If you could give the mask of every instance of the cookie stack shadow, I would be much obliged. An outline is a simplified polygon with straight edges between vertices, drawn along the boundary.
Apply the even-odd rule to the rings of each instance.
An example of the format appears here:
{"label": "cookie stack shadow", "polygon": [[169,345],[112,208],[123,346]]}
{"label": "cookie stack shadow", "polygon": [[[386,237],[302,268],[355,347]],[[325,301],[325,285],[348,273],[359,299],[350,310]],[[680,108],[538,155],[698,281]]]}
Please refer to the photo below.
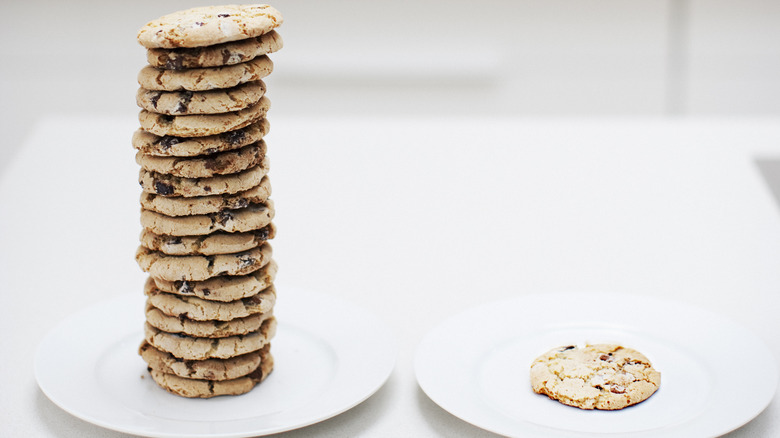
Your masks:
{"label": "cookie stack shadow", "polygon": [[268,376],[274,364],[270,346],[277,325],[273,313],[276,296],[274,281],[277,269],[269,241],[275,236],[274,205],[270,198],[269,163],[264,136],[270,131],[266,115],[270,107],[263,78],[271,73],[273,65],[267,55],[283,47],[279,35],[272,29],[259,36],[242,40],[178,48],[146,47],[148,63],[139,74],[138,104],[142,109],[139,116],[140,126],[132,140],[140,170],[142,231],[136,259],[140,267],[149,274],[144,291],[146,295],[144,338],[139,350],[155,382],[168,391],[188,398],[244,394]]}

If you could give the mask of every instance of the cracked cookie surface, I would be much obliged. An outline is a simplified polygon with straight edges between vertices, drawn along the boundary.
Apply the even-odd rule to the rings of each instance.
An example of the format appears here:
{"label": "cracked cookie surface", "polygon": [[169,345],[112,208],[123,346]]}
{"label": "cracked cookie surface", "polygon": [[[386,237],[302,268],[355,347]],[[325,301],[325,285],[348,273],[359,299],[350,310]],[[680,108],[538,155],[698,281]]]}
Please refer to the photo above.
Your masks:
{"label": "cracked cookie surface", "polygon": [[265,4],[247,4],[239,5],[201,6],[175,12],[162,16],[145,24],[137,33],[137,41],[146,48],[169,48],[206,46],[260,36],[280,26],[283,22],[283,17],[277,9]]}
{"label": "cracked cookie surface", "polygon": [[613,344],[595,344],[582,347],[572,346],[564,346],[553,349],[535,359],[531,365],[530,378],[534,392],[545,395],[564,404],[584,409],[616,410],[642,402],[651,396],[660,387],[660,373],[653,368],[648,358],[638,351]]}

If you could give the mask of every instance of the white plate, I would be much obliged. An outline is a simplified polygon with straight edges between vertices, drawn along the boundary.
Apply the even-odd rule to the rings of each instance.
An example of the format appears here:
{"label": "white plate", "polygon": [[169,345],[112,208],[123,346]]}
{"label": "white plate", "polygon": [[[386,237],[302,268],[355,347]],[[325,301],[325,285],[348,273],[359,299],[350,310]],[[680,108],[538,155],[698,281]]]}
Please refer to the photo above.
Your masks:
{"label": "white plate", "polygon": [[[415,370],[419,385],[433,401],[454,415],[483,429],[509,436],[553,436],[568,437],[599,436],[608,433],[623,437],[709,437],[726,433],[750,421],[768,405],[774,395],[778,381],[777,365],[768,348],[743,328],[717,315],[685,305],[648,298],[585,294],[522,296],[488,304],[446,320],[426,335],[416,351]],[[557,345],[614,342],[637,349],[647,356],[663,377],[659,390],[643,403],[619,411],[587,411],[563,405],[531,390],[528,370],[533,359]],[[750,364],[750,378],[743,378],[747,360]]]}
{"label": "white plate", "polygon": [[207,399],[188,399],[170,394],[156,385],[146,371],[146,365],[136,351],[142,339],[144,296],[140,293],[101,303],[68,318],[48,334],[39,347],[35,360],[35,375],[41,389],[53,402],[76,417],[109,429],[146,436],[240,437],[262,435],[295,429],[327,419],[347,410],[365,400],[383,385],[393,369],[397,354],[397,344],[389,328],[358,307],[335,297],[285,287],[281,292],[274,312],[278,320],[277,333],[271,344],[276,368],[265,381],[245,395]]}

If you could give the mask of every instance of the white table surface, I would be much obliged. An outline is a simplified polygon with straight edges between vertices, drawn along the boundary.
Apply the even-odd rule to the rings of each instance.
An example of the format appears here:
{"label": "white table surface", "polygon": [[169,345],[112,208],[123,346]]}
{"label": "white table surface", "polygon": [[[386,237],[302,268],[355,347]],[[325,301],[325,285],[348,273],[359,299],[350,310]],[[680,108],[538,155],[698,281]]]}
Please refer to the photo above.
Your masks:
{"label": "white table surface", "polygon": [[[649,295],[676,300],[720,313],[749,328],[780,358],[780,212],[755,163],[756,158],[780,159],[780,120],[542,119],[297,118],[271,117],[272,131],[267,138],[279,231],[273,247],[281,269],[277,285],[282,300],[285,285],[301,286],[348,298],[379,316],[393,328],[401,345],[397,365],[387,384],[366,402],[331,420],[282,435],[290,437],[493,436],[443,411],[422,393],[415,380],[412,366],[415,347],[429,329],[450,315],[493,300],[517,295],[563,291],[598,291]],[[122,435],[73,418],[50,402],[37,387],[31,368],[37,343],[59,321],[87,304],[122,294],[141,293],[144,276],[133,259],[140,230],[136,163],[129,139],[138,122],[130,114],[126,117],[76,116],[43,118],[0,180],[0,320],[3,390],[0,400],[0,436],[73,437]],[[777,395],[766,411],[728,437],[780,437],[780,402]]]}

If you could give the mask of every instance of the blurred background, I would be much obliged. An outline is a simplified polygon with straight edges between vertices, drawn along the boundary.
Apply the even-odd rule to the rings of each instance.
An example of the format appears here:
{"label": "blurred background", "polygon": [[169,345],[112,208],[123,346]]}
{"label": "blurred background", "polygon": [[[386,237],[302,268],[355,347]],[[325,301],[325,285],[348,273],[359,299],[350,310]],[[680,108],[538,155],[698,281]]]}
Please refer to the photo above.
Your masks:
{"label": "blurred background", "polygon": [[[351,0],[307,1],[273,0],[287,20],[281,29],[286,49],[272,56],[278,67],[268,81],[275,116],[296,115],[382,114],[483,116],[504,115],[543,116],[777,116],[780,112],[780,2],[771,0],[487,0],[483,1],[441,0],[377,2]],[[0,85],[1,109],[0,172],[12,158],[37,118],[54,113],[93,113],[135,116],[136,73],[145,64],[145,52],[135,41],[136,32],[145,22],[170,12],[215,2],[140,0],[130,2],[29,0],[4,2],[0,23],[3,45],[0,49]],[[130,148],[128,144],[104,146]]]}

